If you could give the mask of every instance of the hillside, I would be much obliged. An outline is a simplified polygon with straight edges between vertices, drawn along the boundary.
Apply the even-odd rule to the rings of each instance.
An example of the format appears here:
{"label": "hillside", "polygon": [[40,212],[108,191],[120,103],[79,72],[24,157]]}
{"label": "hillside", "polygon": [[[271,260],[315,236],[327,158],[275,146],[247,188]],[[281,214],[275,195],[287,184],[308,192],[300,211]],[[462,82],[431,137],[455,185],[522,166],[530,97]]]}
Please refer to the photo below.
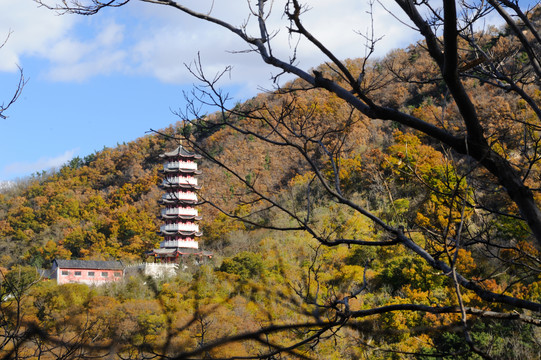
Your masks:
{"label": "hillside", "polygon": [[[119,259],[127,261],[143,260],[143,254],[158,245],[160,239],[155,233],[159,225],[156,215],[159,211],[157,201],[161,193],[157,186],[160,181],[157,171],[162,165],[157,155],[177,146],[176,141],[166,136],[178,136],[184,131],[180,122],[174,126],[158,131],[166,135],[148,135],[129,143],[98,151],[83,158],[75,158],[53,174],[37,174],[0,193],[0,248],[2,255],[0,266],[9,267],[15,264],[31,264],[37,266],[49,266],[54,257],[90,259]],[[293,149],[276,148],[249,136],[242,135],[229,128],[221,128],[217,131],[195,130],[193,136],[200,150],[228,163],[242,178],[256,177],[267,193],[281,194],[296,176],[304,174],[308,168],[296,160]],[[212,161],[203,160],[200,166],[203,172],[200,180],[204,187],[200,194],[203,198],[234,212],[242,184]],[[370,123],[357,116],[349,119],[351,131],[347,153],[357,157],[359,148],[378,147],[390,139],[392,130]],[[319,122],[318,127],[331,119],[348,118],[350,109],[335,99],[325,97],[320,91],[310,91],[301,99],[303,108],[315,108],[314,117],[310,120]],[[205,236],[202,241],[211,249],[220,249],[227,234],[227,226],[234,228],[243,226],[219,216],[216,208],[207,204],[203,206]],[[283,100],[274,94],[262,94],[242,105],[256,109],[259,104],[278,107]],[[219,115],[211,114],[209,120]]]}
{"label": "hillside", "polygon": [[[39,175],[0,193],[0,266],[28,274],[33,270],[15,265],[48,266],[54,258],[143,260],[145,252],[157,246],[160,154],[175,147],[179,138],[205,157],[201,162],[203,246],[219,255],[210,265],[187,269],[177,277],[156,284],[133,278],[120,285],[98,289],[35,283],[25,299],[27,321],[41,324],[58,339],[77,338],[85,355],[92,356],[113,348],[126,359],[192,353],[207,357],[249,357],[268,352],[267,344],[280,344],[292,358],[497,358],[537,359],[540,340],[541,265],[539,247],[513,196],[480,155],[461,151],[395,120],[371,119],[335,95],[298,79],[272,93],[260,94],[242,104],[210,114],[200,114],[154,134],[71,161],[55,173]],[[518,92],[503,86],[492,86],[481,60],[474,59],[465,41],[460,48],[462,82],[475,107],[490,150],[485,157],[511,164],[509,168],[521,174],[537,206],[541,201],[540,135],[541,121],[535,110],[541,101],[538,83],[528,80],[531,70],[520,56],[520,44],[503,29],[493,28],[479,36],[479,43],[517,77],[529,103]],[[343,62],[351,73],[364,73],[357,84],[383,109],[393,109],[460,139],[471,131],[458,106],[444,86],[437,67],[426,50],[426,43],[395,50],[381,60],[350,59]],[[325,82],[348,83],[335,70],[324,64],[312,71]],[[223,344],[212,341],[250,331],[253,336]]]}

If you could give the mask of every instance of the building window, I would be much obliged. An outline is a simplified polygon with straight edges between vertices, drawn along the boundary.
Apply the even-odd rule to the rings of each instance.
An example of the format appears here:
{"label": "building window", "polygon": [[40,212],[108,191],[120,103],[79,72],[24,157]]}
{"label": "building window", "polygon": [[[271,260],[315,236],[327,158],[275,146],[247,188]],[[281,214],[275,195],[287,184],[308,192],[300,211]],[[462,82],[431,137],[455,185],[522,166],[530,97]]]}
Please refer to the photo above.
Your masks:
{"label": "building window", "polygon": [[89,277],[94,277],[95,275],[96,274],[92,271],[89,271],[88,274]]}
{"label": "building window", "polygon": [[122,275],[122,273],[120,272],[115,272],[114,275],[116,277],[121,277]]}
{"label": "building window", "polygon": [[81,271],[76,271],[74,272],[75,276],[81,276]]}
{"label": "building window", "polygon": [[102,277],[108,277],[108,272],[103,272],[101,273]]}
{"label": "building window", "polygon": [[69,271],[64,270],[60,273],[65,276],[69,275]]}

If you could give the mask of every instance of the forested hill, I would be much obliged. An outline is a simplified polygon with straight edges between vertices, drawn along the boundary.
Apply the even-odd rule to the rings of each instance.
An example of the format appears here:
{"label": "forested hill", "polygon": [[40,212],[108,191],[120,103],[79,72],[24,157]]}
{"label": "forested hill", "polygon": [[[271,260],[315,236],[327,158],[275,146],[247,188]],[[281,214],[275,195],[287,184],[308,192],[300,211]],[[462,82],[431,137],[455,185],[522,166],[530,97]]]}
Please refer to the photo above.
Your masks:
{"label": "forested hill", "polygon": [[[442,54],[435,35],[416,45],[393,51],[381,59],[351,59],[311,69],[312,85],[298,79],[271,93],[260,94],[230,107],[211,81],[192,94],[201,101],[223,105],[210,114],[197,114],[157,133],[71,161],[53,174],[40,174],[0,191],[0,307],[0,336],[25,358],[115,357],[126,359],[157,358],[245,358],[390,359],[539,359],[541,298],[541,68],[539,64],[539,21],[541,10],[538,5],[512,27],[490,28],[474,37],[463,28],[455,46],[449,46],[450,31]],[[33,266],[48,267],[54,258],[141,261],[145,252],[157,246],[160,153],[174,149],[182,137],[183,145],[201,154],[202,247],[215,253],[211,263],[184,269],[171,278],[150,282],[134,276],[108,286],[89,288],[84,285],[41,282]],[[525,18],[531,30],[521,27]]]}
{"label": "forested hill", "polygon": [[[158,199],[160,195],[158,169],[162,166],[158,155],[177,146],[176,140],[153,133],[114,148],[105,148],[82,158],[77,157],[52,174],[43,172],[0,192],[0,266],[7,267],[17,263],[48,266],[54,258],[61,258],[142,260],[144,253],[158,245]],[[308,89],[302,81],[296,80],[285,87],[306,89],[284,97],[283,92],[258,95],[245,103],[237,105],[228,115],[236,126],[259,127],[269,126],[242,115],[258,111],[273,115],[278,111],[286,113],[289,120],[301,124],[306,128],[326,134],[326,144],[335,152],[340,165],[340,176],[344,191],[364,198],[370,208],[378,209],[382,216],[413,224],[438,226],[438,213],[433,211],[439,200],[427,196],[422,183],[429,178],[433,187],[446,187],[442,172],[446,165],[440,144],[432,143],[395,123],[367,119],[335,96],[319,89]],[[443,126],[456,134],[464,131],[457,110],[436,80],[438,70],[421,46],[411,46],[405,49],[393,51],[381,60],[366,62],[362,59],[352,59],[345,62],[353,74],[365,67],[366,73],[364,82],[371,84],[369,93],[378,99],[380,105],[401,109],[425,121]],[[282,197],[298,184],[306,183],[310,173],[306,165],[301,165],[294,147],[275,147],[250,135],[244,135],[220,123],[221,112],[205,117],[205,126],[188,126],[192,138],[203,153],[222,161],[242,179],[256,183],[264,193]],[[521,102],[508,92],[484,86],[482,81],[473,77],[465,82],[477,105],[488,110],[480,115],[494,143],[502,142],[501,152],[510,157],[523,150],[519,142],[507,141],[503,146],[503,140],[523,136],[522,122],[509,123],[505,120],[516,115],[526,119],[529,115]],[[250,205],[237,205],[244,189],[238,179],[212,161],[202,160],[202,197],[237,215],[250,211]],[[203,246],[212,250],[223,250],[228,244],[231,231],[250,230],[220,213],[208,204],[203,206]],[[507,56],[508,41],[504,30],[492,29],[482,39],[495,55]],[[167,135],[176,136],[187,131],[180,123],[160,131]],[[512,223],[504,232],[504,236],[515,236],[526,229]],[[316,69],[329,78],[340,81],[326,66]],[[317,151],[312,154],[312,160],[325,162],[323,154]],[[464,67],[468,67],[474,59],[461,59]],[[485,197],[491,201],[491,189],[488,185]],[[508,204],[503,201],[495,207],[505,208]],[[319,201],[324,208],[326,200],[323,196]],[[398,76],[408,81],[392,81]],[[515,233],[505,235],[507,230]]]}
{"label": "forested hill", "polygon": [[38,266],[49,266],[54,258],[110,259],[115,258],[135,259],[157,242],[156,230],[157,198],[159,193],[156,186],[158,179],[157,174],[158,154],[166,148],[166,141],[155,136],[145,136],[131,143],[101,150],[82,159],[77,157],[52,174],[43,173],[24,180],[0,194],[0,213],[1,265],[7,266],[17,263],[28,263]]}
{"label": "forested hill", "polygon": [[[158,246],[160,238],[155,232],[159,227],[157,201],[163,192],[157,186],[161,180],[157,172],[163,165],[158,155],[178,146],[178,141],[161,135],[152,134],[113,148],[105,148],[82,158],[76,157],[55,172],[42,172],[0,191],[0,266],[8,268],[14,264],[30,264],[40,267],[48,267],[54,258],[103,259],[120,259],[130,261],[141,261],[144,253]],[[214,129],[195,130],[191,138],[210,155],[229,162],[232,169],[246,178],[266,179],[268,190],[278,193],[297,175],[305,172],[289,149],[276,149],[249,136],[242,136],[222,126]],[[218,203],[226,203],[226,210],[238,211],[233,198],[238,195],[239,181],[207,159],[199,165],[203,172],[199,179],[203,185],[202,197]],[[203,244],[207,249],[220,250],[228,243],[227,232],[245,227],[222,215],[213,206],[203,205]],[[334,98],[329,98],[320,91],[308,91],[298,101],[303,108],[313,108],[313,121],[321,121],[321,126],[327,126],[338,118],[349,119],[351,110]],[[365,145],[364,149],[381,147],[384,133],[366,130],[370,123],[361,121],[357,114],[354,122],[351,145],[358,149],[349,152],[355,157],[360,149],[357,145]],[[282,100],[271,94],[261,94],[242,106],[254,107],[264,102],[277,108]],[[180,136],[182,126],[181,122],[159,132],[170,136]]]}

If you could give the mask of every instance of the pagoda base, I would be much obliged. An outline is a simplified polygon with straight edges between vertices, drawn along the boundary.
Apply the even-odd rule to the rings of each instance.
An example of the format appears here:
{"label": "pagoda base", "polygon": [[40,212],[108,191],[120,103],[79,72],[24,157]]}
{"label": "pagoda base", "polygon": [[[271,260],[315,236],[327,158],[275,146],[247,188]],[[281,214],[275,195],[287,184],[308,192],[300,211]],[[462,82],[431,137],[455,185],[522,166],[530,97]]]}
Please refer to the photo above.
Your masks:
{"label": "pagoda base", "polygon": [[197,262],[201,262],[212,258],[213,254],[209,252],[194,248],[158,248],[160,249],[155,249],[148,253],[147,252],[147,256],[154,257],[154,262],[163,263],[182,263],[184,260],[193,259]]}

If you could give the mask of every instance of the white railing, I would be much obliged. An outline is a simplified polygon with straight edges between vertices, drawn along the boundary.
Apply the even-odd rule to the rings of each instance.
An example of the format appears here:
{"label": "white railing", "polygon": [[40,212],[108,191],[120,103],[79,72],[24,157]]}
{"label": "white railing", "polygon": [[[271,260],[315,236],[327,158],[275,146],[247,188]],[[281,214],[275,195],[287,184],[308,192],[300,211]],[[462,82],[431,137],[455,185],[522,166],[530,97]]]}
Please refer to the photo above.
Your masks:
{"label": "white railing", "polygon": [[190,200],[197,201],[197,197],[196,193],[192,192],[174,192],[170,193],[167,193],[163,195],[162,199],[165,200]]}
{"label": "white railing", "polygon": [[167,241],[162,241],[160,244],[160,248],[189,248],[198,249],[198,241],[192,240],[165,240]]}
{"label": "white railing", "polygon": [[178,268],[178,264],[170,263],[154,263],[143,262],[139,263],[133,264],[126,266],[127,269],[134,268],[138,269],[139,268],[144,269],[142,268],[149,267],[154,267],[159,268],[157,267],[164,268]]}
{"label": "white railing", "polygon": [[193,177],[166,177],[163,181],[163,185],[180,184],[193,185],[197,185],[198,183],[197,178]]}
{"label": "white railing", "polygon": [[191,223],[177,223],[175,224],[169,224],[163,225],[160,227],[160,231],[192,231],[199,232],[199,225]]}
{"label": "white railing", "polygon": [[174,276],[179,268],[179,264],[169,263],[141,263],[139,264],[134,264],[127,267],[127,270],[131,272],[140,271],[145,275],[150,276],[154,278],[159,278],[169,276]]}
{"label": "white railing", "polygon": [[196,162],[178,161],[173,161],[175,162],[171,162],[164,164],[164,170],[180,169],[184,169],[197,170],[197,164]]}
{"label": "white railing", "polygon": [[162,216],[169,215],[179,215],[194,216],[198,216],[198,210],[194,208],[166,208],[161,210],[161,214]]}

